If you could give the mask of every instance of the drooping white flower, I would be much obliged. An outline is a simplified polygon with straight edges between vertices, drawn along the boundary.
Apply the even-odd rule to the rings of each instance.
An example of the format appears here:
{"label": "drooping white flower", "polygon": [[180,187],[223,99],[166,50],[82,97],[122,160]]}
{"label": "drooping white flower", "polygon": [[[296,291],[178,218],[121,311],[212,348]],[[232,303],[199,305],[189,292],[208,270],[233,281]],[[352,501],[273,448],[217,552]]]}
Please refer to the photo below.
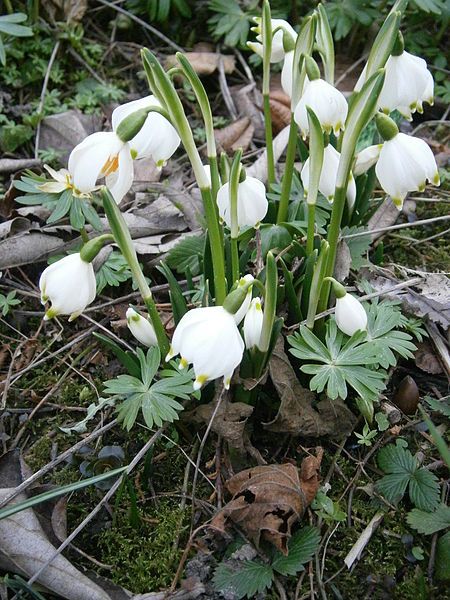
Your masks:
{"label": "drooping white flower", "polygon": [[234,369],[240,364],[243,355],[244,343],[238,329],[233,315],[228,312],[221,306],[197,308],[188,311],[182,318],[176,328],[173,336],[171,348],[166,361],[179,354],[181,355],[180,367],[183,368],[192,363],[196,377],[194,384],[194,389],[199,389],[208,381],[223,377],[225,389],[228,389]]}
{"label": "drooping white flower", "polygon": [[[239,228],[246,226],[253,227],[257,227],[266,214],[268,207],[268,203],[264,184],[259,180],[253,177],[248,176],[244,181],[239,183],[238,188],[238,204],[237,208]],[[229,183],[227,182],[219,188],[217,195],[217,203],[219,210],[219,215],[230,228],[231,226],[231,211],[230,202]]]}
{"label": "drooping white flower", "polygon": [[[162,167],[178,148],[181,142],[179,135],[171,123],[164,116],[153,111],[148,114],[143,126],[140,130],[128,143],[130,147],[132,157],[136,159],[152,157],[158,167]],[[127,117],[138,110],[147,108],[153,105],[161,108],[161,105],[154,95],[150,95],[146,97],[126,103],[117,107],[112,114],[112,127],[115,132],[120,123]]]}
{"label": "drooping white flower", "polygon": [[[233,316],[237,325],[239,325],[247,313],[251,302],[252,296],[252,286],[250,285],[247,290],[246,296],[243,302],[240,307]],[[254,281],[254,277],[250,274],[248,274],[243,277],[239,280],[238,286],[244,286]]]}
{"label": "drooping white flower", "polygon": [[70,315],[69,321],[73,320],[80,315],[87,306],[96,298],[96,280],[92,263],[83,260],[78,252],[67,256],[47,267],[41,275],[39,282],[42,304],[51,301],[51,307],[46,313],[44,319],[47,320],[58,315]]}
{"label": "drooping white flower", "polygon": [[[281,75],[281,83],[283,91],[291,98],[292,97],[293,73],[293,67],[294,51],[291,51],[285,54]],[[309,76],[305,75],[305,79],[303,84],[302,93],[305,89],[309,81],[308,77]]]}
{"label": "drooping white flower", "polygon": [[[377,106],[387,114],[397,109],[407,120],[412,120],[412,114],[416,111],[423,112],[423,101],[433,105],[434,83],[433,78],[424,59],[404,51],[399,55],[391,55],[388,59],[385,66],[385,79]],[[365,67],[355,87],[356,92],[360,90],[366,79],[366,67]]]}
{"label": "drooping white flower", "polygon": [[353,296],[347,293],[345,295],[336,299],[335,316],[336,323],[339,329],[348,336],[352,336],[357,331],[362,330],[366,330],[367,326],[367,314],[361,303]]}
{"label": "drooping white flower", "polygon": [[139,342],[148,347],[157,346],[158,343],[155,331],[149,319],[140,314],[131,307],[129,307],[126,312],[127,325],[132,334]]}
{"label": "drooping white flower", "polygon": [[[285,55],[285,50],[283,38],[285,33],[291,38],[293,44],[297,38],[297,34],[291,25],[286,21],[282,19],[271,19],[271,28],[273,33],[278,27],[278,31],[273,34],[270,61],[272,63],[282,61]],[[254,19],[258,26],[252,29],[258,33],[256,38],[257,42],[248,42],[247,44],[250,49],[263,58],[264,48],[262,43],[261,24],[261,17],[257,17]]]}
{"label": "drooping white flower", "polygon": [[61,169],[57,171],[52,168],[48,165],[44,165],[44,169],[49,173],[53,180],[54,181],[49,181],[39,185],[38,188],[43,191],[47,193],[60,193],[68,189],[72,190],[75,195],[79,195],[78,191],[74,187],[71,174],[67,169]]}
{"label": "drooping white flower", "polygon": [[250,306],[244,320],[243,329],[246,349],[250,349],[258,346],[261,336],[263,321],[263,313],[261,305],[261,300],[259,297],[255,297],[251,302]]}
{"label": "drooping white flower", "polygon": [[343,130],[348,111],[348,106],[345,98],[342,93],[330,84],[321,79],[315,79],[305,84],[303,94],[294,112],[294,118],[299,127],[304,138],[309,134],[309,125],[306,107],[310,107],[316,115],[322,127],[322,130],[328,133],[334,132],[336,136]]}
{"label": "drooping white flower", "polygon": [[103,177],[115,201],[119,203],[131,187],[133,180],[133,161],[129,144],[123,141],[113,132],[98,132],[88,136],[73,149],[69,157],[68,168],[73,180],[73,184],[78,191],[84,193],[89,193],[96,188],[97,180]]}
{"label": "drooping white flower", "polygon": [[[329,202],[333,202],[336,184],[337,175],[340,158],[340,153],[329,143],[324,150],[322,170],[319,182],[319,190],[321,194],[327,198]],[[347,202],[350,209],[353,207],[356,197],[356,186],[352,173],[350,175],[347,191]],[[308,158],[304,164],[301,173],[301,178],[306,195],[309,186],[310,172],[309,174],[310,159]]]}
{"label": "drooping white flower", "polygon": [[425,188],[427,180],[434,185],[440,185],[437,165],[433,154],[430,148],[424,140],[398,132],[392,139],[384,142],[376,166],[375,171],[379,182],[384,191],[390,196],[399,210],[402,208],[404,199],[409,191],[421,191]]}
{"label": "drooping white flower", "polygon": [[357,154],[355,164],[353,170],[354,175],[358,176],[368,171],[377,161],[379,157],[382,146],[382,144],[375,144],[377,145],[372,145],[364,149]]}

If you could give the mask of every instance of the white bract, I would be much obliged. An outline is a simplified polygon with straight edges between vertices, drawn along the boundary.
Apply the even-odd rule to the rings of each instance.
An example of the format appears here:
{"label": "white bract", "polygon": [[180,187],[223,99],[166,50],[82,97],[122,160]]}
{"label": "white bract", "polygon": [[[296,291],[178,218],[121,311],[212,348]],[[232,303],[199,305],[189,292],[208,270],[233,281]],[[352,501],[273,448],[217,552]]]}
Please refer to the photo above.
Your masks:
{"label": "white bract", "polygon": [[261,305],[261,300],[259,297],[255,297],[251,302],[250,306],[244,320],[243,330],[246,348],[250,349],[258,346],[260,341],[263,323],[263,313]]}
{"label": "white bract", "polygon": [[83,195],[78,193],[73,184],[72,177],[70,173],[67,169],[61,169],[57,171],[52,168],[48,165],[44,165],[44,169],[49,173],[53,180],[39,185],[38,188],[43,191],[47,193],[60,193],[66,190],[70,189],[76,195]]}
{"label": "white bract", "polygon": [[434,185],[439,185],[439,176],[436,162],[433,153],[425,141],[399,132],[391,139],[383,143],[375,169],[378,180],[384,191],[391,197],[397,208],[402,209],[403,201],[409,191],[421,191],[425,188],[427,180]]}
{"label": "white bract", "polygon": [[[181,141],[177,132],[171,123],[163,116],[156,112],[149,112],[143,126],[140,130],[128,143],[131,150],[132,157],[136,159],[152,157],[158,167],[161,168],[174,153],[180,145]],[[114,132],[123,120],[138,110],[147,108],[151,106],[161,107],[160,103],[152,94],[144,98],[126,103],[117,107],[112,114],[112,125]]]}
{"label": "white bract", "polygon": [[148,319],[148,318],[141,315],[131,307],[129,307],[126,312],[127,325],[132,334],[139,342],[148,347],[157,346],[158,344],[156,334],[152,324]]}
{"label": "white bract", "polygon": [[129,144],[123,141],[113,132],[98,132],[90,135],[74,148],[69,156],[68,169],[72,177],[75,188],[81,193],[89,193],[96,188],[97,180],[103,177],[115,201],[119,203],[131,187],[133,180],[133,161]]}
{"label": "white bract", "polygon": [[359,152],[356,156],[355,164],[353,170],[354,175],[358,176],[368,171],[377,161],[379,157],[382,146],[382,144],[376,144],[368,147]]}
{"label": "white bract", "polygon": [[[324,148],[323,163],[319,183],[319,190],[321,194],[327,198],[329,202],[333,202],[340,156],[340,154],[330,143]],[[351,173],[347,189],[347,200],[350,210],[353,206],[356,198],[356,185],[352,174]],[[306,195],[307,194],[310,176],[310,158],[308,158],[304,164],[301,173],[301,178]]]}
{"label": "white bract", "polygon": [[294,118],[299,127],[303,137],[306,138],[309,132],[309,125],[306,107],[310,107],[313,111],[321,124],[322,130],[328,133],[334,132],[337,137],[342,129],[343,130],[348,111],[348,106],[345,98],[342,93],[330,84],[321,79],[314,79],[305,85],[302,96],[294,112]]}
{"label": "white bract", "polygon": [[[285,53],[283,38],[285,31],[290,37],[294,43],[297,38],[297,34],[291,25],[286,21],[282,19],[271,19],[271,27],[273,33],[278,27],[278,31],[273,34],[270,61],[272,63],[278,62],[284,59]],[[257,17],[254,19],[258,26],[252,29],[258,33],[256,38],[258,42],[248,42],[247,44],[250,49],[263,58],[264,48],[262,43],[261,24],[261,17]]]}
{"label": "white bract", "polygon": [[353,296],[347,293],[342,297],[336,299],[335,316],[336,323],[339,329],[348,336],[351,336],[359,330],[366,330],[367,326],[367,314],[361,303]]}
{"label": "white bract", "polygon": [[[412,114],[416,111],[423,112],[423,101],[433,105],[434,82],[425,60],[404,51],[401,55],[388,57],[385,68],[385,79],[378,103],[378,107],[387,114],[397,109],[407,120],[412,120]],[[365,81],[366,75],[366,67],[362,73],[354,90],[359,90]]]}
{"label": "white bract", "polygon": [[[238,224],[239,228],[246,226],[253,227],[257,227],[266,214],[268,207],[265,186],[261,181],[253,177],[246,177],[246,179],[238,185],[238,204],[237,208]],[[217,194],[217,203],[219,210],[219,215],[228,226],[231,227],[231,211],[230,202],[229,183],[225,183],[219,190]]]}
{"label": "white bract", "polygon": [[182,318],[176,328],[173,336],[171,348],[166,360],[180,354],[180,367],[183,368],[192,363],[196,377],[194,383],[194,390],[200,389],[208,381],[223,377],[225,389],[229,389],[232,374],[234,370],[241,362],[244,349],[244,343],[238,329],[233,315],[228,312],[221,306],[196,308],[188,311]]}
{"label": "white bract", "polygon": [[42,304],[51,301],[51,307],[46,313],[44,319],[47,320],[58,315],[70,315],[69,321],[73,320],[82,313],[85,308],[96,298],[96,280],[92,263],[83,260],[78,252],[65,257],[47,267],[41,275],[39,282]]}

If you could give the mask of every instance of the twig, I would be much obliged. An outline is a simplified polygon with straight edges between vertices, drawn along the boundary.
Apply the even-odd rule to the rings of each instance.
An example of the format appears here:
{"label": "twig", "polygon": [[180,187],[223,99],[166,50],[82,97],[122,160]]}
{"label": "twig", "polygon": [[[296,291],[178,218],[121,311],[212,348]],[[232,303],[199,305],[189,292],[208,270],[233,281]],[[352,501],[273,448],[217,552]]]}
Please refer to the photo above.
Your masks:
{"label": "twig", "polygon": [[374,234],[387,232],[400,229],[414,227],[423,225],[427,225],[436,222],[441,221],[450,220],[450,215],[443,215],[441,216],[420,220],[413,222],[394,225],[388,227],[369,230],[352,234],[341,236],[341,239],[345,240]]}
{"label": "twig", "polygon": [[348,569],[351,569],[355,561],[359,559],[364,549],[369,542],[373,534],[378,526],[381,522],[384,517],[384,511],[378,511],[373,517],[347,555],[344,559],[344,561]]}
{"label": "twig", "polygon": [[39,116],[39,121],[37,127],[35,141],[35,149],[34,158],[38,160],[39,145],[41,126],[41,115],[44,105],[45,98],[52,67],[56,57],[58,51],[60,46],[60,40],[57,40],[55,44],[48,63],[47,68],[45,75],[41,92],[39,104],[36,112]]}
{"label": "twig", "polygon": [[102,499],[96,506],[64,541],[48,559],[44,564],[28,581],[28,585],[32,585],[52,562],[75,538],[95,516],[114,494],[120,486],[125,477],[129,475],[140,461],[161,435],[163,430],[159,429],[142,448],[136,455],[127,468],[116,481]]}
{"label": "twig", "polygon": [[18,159],[2,158],[0,161],[0,173],[10,173],[26,169],[39,167],[42,165],[42,161],[39,159]]}
{"label": "twig", "polygon": [[155,28],[144,21],[132,13],[126,10],[121,7],[110,2],[106,0],[97,0],[99,3],[127,16],[130,19],[136,22],[142,27],[157,37],[176,50],[180,52],[184,52],[184,49],[171,40]]}

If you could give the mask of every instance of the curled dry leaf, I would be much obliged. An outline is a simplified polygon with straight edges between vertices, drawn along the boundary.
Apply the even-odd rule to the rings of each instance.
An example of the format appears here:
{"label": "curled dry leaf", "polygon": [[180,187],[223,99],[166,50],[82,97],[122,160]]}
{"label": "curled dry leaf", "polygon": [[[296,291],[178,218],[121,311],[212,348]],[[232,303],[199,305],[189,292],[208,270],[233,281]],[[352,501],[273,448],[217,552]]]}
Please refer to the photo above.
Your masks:
{"label": "curled dry leaf", "polygon": [[[253,411],[253,407],[244,403],[239,402],[229,403],[225,398],[217,412],[211,427],[212,431],[226,440],[229,446],[244,454],[246,437],[244,432],[247,421]],[[209,424],[216,405],[214,401],[210,403],[198,406],[196,409],[187,413],[183,416],[187,421],[199,424]]]}
{"label": "curled dry leaf", "polygon": [[280,89],[270,90],[269,98],[273,128],[276,133],[280,132],[285,127],[290,124],[291,114],[291,99]]}
{"label": "curled dry leaf", "polygon": [[[386,197],[379,207],[368,221],[368,230],[371,231],[389,227],[396,222],[400,213],[390,198],[391,197]],[[380,232],[371,235],[372,242],[374,241],[384,234]]]}
{"label": "curled dry leaf", "polygon": [[[222,60],[225,74],[231,74],[235,69],[235,57],[230,55],[225,55],[212,52],[187,52],[183,54],[189,61],[195,72],[199,75],[209,75],[218,69],[220,60]],[[166,58],[165,65],[167,69],[180,65],[175,55],[171,55]]]}
{"label": "curled dry leaf", "polygon": [[320,447],[316,456],[309,456],[303,460],[300,470],[291,463],[259,466],[242,471],[226,481],[226,488],[233,497],[213,519],[211,525],[220,531],[224,531],[227,521],[231,521],[245,532],[249,539],[258,547],[262,538],[272,544],[285,555],[287,554],[287,545],[293,525],[301,519],[306,509],[313,499],[319,487],[319,470],[323,452]]}
{"label": "curled dry leaf", "polygon": [[264,427],[270,431],[288,433],[292,435],[300,435],[310,437],[319,437],[325,435],[340,438],[352,431],[356,420],[353,414],[340,399],[332,401],[328,399],[322,400],[313,408],[312,404],[316,397],[314,393],[307,389],[302,387],[284,351],[283,339],[279,337],[269,364],[269,373],[280,399],[280,404],[277,415],[271,422],[264,424]]}
{"label": "curled dry leaf", "polygon": [[239,116],[240,117],[249,117],[254,127],[254,136],[258,138],[264,138],[264,131],[263,100],[261,93],[254,82],[246,85],[238,85],[229,87],[229,91]]}
{"label": "curled dry leaf", "polygon": [[249,117],[244,117],[240,119],[220,130],[215,130],[215,138],[219,151],[233,152],[240,148],[244,151],[249,147],[254,135],[254,127]]}
{"label": "curled dry leaf", "polygon": [[415,365],[421,369],[421,370],[431,374],[439,374],[443,372],[442,366],[439,360],[434,351],[432,346],[428,340],[424,340],[423,342],[417,343],[417,350],[414,355]]}

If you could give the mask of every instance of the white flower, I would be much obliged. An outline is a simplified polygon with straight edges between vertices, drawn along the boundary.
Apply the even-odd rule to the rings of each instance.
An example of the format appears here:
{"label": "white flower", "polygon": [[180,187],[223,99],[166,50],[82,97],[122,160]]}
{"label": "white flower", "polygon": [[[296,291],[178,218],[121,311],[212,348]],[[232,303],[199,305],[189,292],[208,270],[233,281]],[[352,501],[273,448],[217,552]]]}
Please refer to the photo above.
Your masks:
{"label": "white flower", "polygon": [[304,138],[309,134],[309,128],[308,117],[306,108],[309,107],[314,111],[324,131],[330,134],[333,129],[335,135],[339,135],[340,130],[343,130],[348,111],[348,106],[345,98],[342,93],[330,84],[321,79],[316,79],[308,82],[304,89],[303,94],[294,112],[294,118],[299,127]]}
{"label": "white flower", "polygon": [[263,313],[261,305],[261,300],[259,297],[255,297],[251,302],[250,306],[244,320],[243,330],[246,348],[250,349],[258,346],[261,336],[263,321]]}
{"label": "white flower", "polygon": [[[400,55],[388,57],[385,67],[385,79],[378,103],[379,108],[388,114],[396,109],[408,120],[412,120],[412,114],[417,110],[421,113],[423,101],[433,105],[434,82],[433,78],[427,67],[426,61],[405,51]],[[366,78],[366,67],[365,67],[355,87],[356,92],[360,90]]]}
{"label": "white flower", "polygon": [[53,180],[39,185],[38,188],[43,191],[47,193],[61,193],[67,189],[71,189],[75,195],[76,193],[73,183],[71,173],[66,169],[61,169],[57,171],[53,169],[48,165],[44,165],[44,169],[49,173]]}
{"label": "white flower", "polygon": [[425,141],[399,132],[391,139],[384,142],[380,154],[375,170],[379,182],[384,191],[390,196],[397,207],[401,209],[403,205],[403,201],[409,191],[422,191],[425,187],[427,180],[434,185],[439,185],[439,175],[434,155]]}
{"label": "white flower", "polygon": [[156,334],[152,324],[151,323],[148,318],[141,315],[131,307],[129,307],[126,312],[127,324],[129,329],[133,335],[139,342],[148,347],[157,346],[158,344]]}
{"label": "white flower", "polygon": [[351,337],[356,331],[362,330],[366,330],[367,326],[367,315],[365,310],[361,303],[353,296],[347,293],[342,297],[336,299],[335,316],[336,324],[341,331]]}
{"label": "white flower", "polygon": [[[283,91],[290,97],[292,97],[293,64],[294,51],[289,51],[285,56],[281,74],[281,83]],[[309,82],[308,76],[305,73],[305,78],[302,91],[303,92]]]}
{"label": "white flower", "polygon": [[[271,25],[272,33],[276,28],[281,28],[273,34],[270,61],[272,63],[279,62],[284,58],[285,54],[283,39],[284,32],[286,32],[291,38],[294,44],[297,38],[297,34],[291,25],[286,21],[282,19],[271,19]],[[261,25],[261,18],[257,17],[255,20],[257,27],[253,29],[259,33],[256,38],[258,43],[247,42],[247,45],[257,54],[262,57],[264,50],[262,42]]]}
{"label": "white flower", "polygon": [[[329,202],[333,202],[336,184],[337,175],[340,158],[340,153],[329,143],[324,150],[322,170],[319,182],[319,190],[321,194],[327,198]],[[353,206],[356,198],[356,185],[352,174],[351,173],[347,189],[347,200],[350,210]],[[310,174],[309,173],[310,158],[308,158],[304,164],[301,173],[301,178],[306,195],[308,190]]]}
{"label": "white flower", "polygon": [[51,301],[51,307],[44,316],[45,321],[58,315],[70,315],[69,321],[73,320],[82,313],[85,308],[96,298],[96,280],[92,263],[82,260],[79,252],[67,256],[47,267],[41,275],[39,282],[42,304]]}
{"label": "white flower", "polygon": [[376,144],[368,147],[359,152],[356,156],[355,164],[353,170],[354,175],[358,176],[366,172],[377,162],[383,144]]}
{"label": "white flower", "polygon": [[196,308],[189,311],[183,316],[175,330],[170,351],[166,359],[166,361],[179,354],[181,355],[180,367],[184,368],[192,362],[196,377],[194,384],[194,389],[199,389],[208,381],[223,377],[225,389],[228,389],[234,369],[240,364],[243,354],[244,344],[233,316],[221,306]]}
{"label": "white flower", "polygon": [[69,157],[68,169],[72,176],[73,184],[78,191],[84,193],[89,193],[95,189],[98,178],[105,177],[106,184],[109,188],[116,202],[119,203],[131,187],[133,180],[133,161],[129,144],[123,141],[113,132],[97,132],[87,137],[73,149]]}
{"label": "white flower", "polygon": [[[128,142],[131,149],[132,157],[136,159],[152,157],[158,167],[162,167],[178,148],[181,141],[177,132],[171,123],[159,113],[153,111],[149,113],[140,131]],[[112,114],[112,127],[115,132],[120,123],[127,117],[137,110],[144,109],[150,106],[162,106],[153,94],[144,98],[126,103],[117,107]]]}
{"label": "white flower", "polygon": [[[248,286],[247,293],[245,298],[239,309],[237,311],[233,316],[237,325],[239,325],[246,314],[249,308],[251,302],[252,294],[252,286]],[[244,286],[249,282],[253,282],[254,278],[251,274],[247,274],[239,280],[238,286]]]}
{"label": "white flower", "polygon": [[[264,183],[253,177],[246,177],[246,179],[238,185],[238,228],[246,226],[253,227],[257,227],[267,213],[268,205]],[[230,228],[231,226],[231,215],[230,204],[229,183],[224,183],[217,192],[217,203],[219,210],[219,215]]]}

